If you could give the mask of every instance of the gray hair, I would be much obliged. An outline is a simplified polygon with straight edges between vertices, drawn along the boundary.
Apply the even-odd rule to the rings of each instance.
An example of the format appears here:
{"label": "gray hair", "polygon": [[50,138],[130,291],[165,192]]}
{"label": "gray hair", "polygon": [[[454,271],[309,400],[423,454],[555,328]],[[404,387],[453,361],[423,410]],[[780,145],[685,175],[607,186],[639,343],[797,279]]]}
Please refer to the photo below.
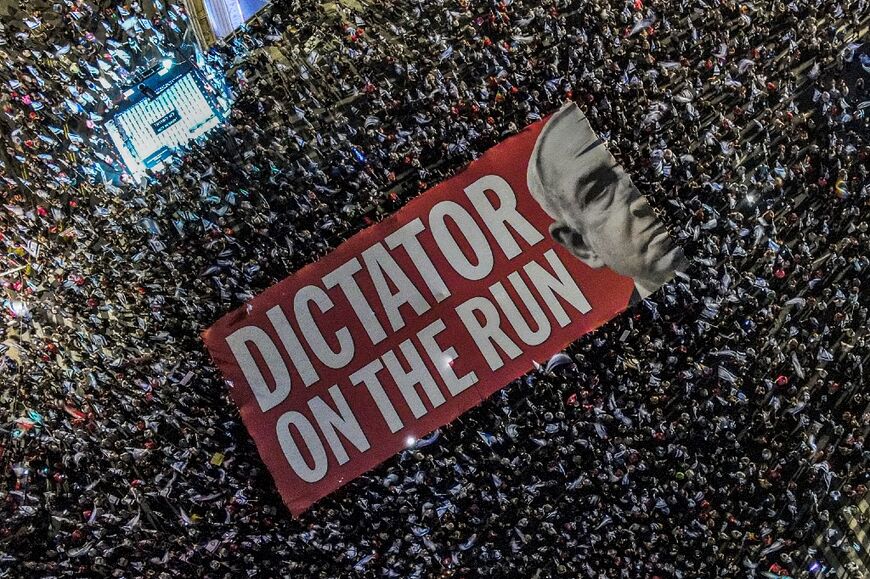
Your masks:
{"label": "gray hair", "polygon": [[565,105],[549,118],[538,137],[530,157],[527,173],[527,183],[529,191],[546,213],[556,220],[560,219],[562,214],[570,205],[574,192],[566,189],[564,179],[563,160],[580,158],[601,143],[582,111],[573,102]]}

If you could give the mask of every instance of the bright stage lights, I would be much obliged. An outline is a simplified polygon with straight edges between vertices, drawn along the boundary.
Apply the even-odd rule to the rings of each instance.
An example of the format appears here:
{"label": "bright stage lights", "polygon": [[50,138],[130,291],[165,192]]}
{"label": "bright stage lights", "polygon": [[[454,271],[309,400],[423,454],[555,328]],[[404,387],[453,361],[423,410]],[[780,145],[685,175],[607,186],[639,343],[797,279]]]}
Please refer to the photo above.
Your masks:
{"label": "bright stage lights", "polygon": [[164,59],[161,63],[161,68],[158,72],[158,76],[162,76],[168,73],[171,69],[174,63],[172,59]]}

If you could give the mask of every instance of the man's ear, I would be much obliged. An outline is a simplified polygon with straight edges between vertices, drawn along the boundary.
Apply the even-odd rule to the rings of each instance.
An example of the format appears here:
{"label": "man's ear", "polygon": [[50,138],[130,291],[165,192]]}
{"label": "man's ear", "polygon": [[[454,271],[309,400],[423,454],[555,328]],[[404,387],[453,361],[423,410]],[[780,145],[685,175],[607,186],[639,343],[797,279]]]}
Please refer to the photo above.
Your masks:
{"label": "man's ear", "polygon": [[559,222],[555,222],[550,227],[550,233],[553,239],[568,249],[571,253],[590,267],[596,269],[606,266],[600,257],[585,241],[580,233],[566,224]]}

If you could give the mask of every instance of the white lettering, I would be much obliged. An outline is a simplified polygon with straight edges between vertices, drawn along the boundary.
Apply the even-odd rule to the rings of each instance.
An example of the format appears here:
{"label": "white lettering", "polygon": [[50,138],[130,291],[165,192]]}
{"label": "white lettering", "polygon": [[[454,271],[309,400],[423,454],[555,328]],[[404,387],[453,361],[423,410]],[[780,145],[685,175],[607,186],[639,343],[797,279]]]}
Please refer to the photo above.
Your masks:
{"label": "white lettering", "polygon": [[267,311],[267,315],[284,347],[301,377],[306,387],[310,386],[318,381],[319,377],[314,368],[307,353],[304,349],[296,334],[292,328],[281,307],[277,305]]}
{"label": "white lettering", "polygon": [[557,294],[583,314],[589,313],[591,306],[573,278],[562,263],[555,251],[551,249],[543,254],[556,274],[556,278],[536,262],[530,262],[524,268],[536,289],[554,315],[561,327],[566,327],[571,321],[555,294]]}
{"label": "white lettering", "polygon": [[532,316],[537,330],[532,330],[524,317],[500,281],[490,287],[490,291],[519,337],[526,345],[533,346],[541,344],[550,336],[551,326],[546,314],[540,306],[522,278],[517,272],[512,272],[508,278]]}
{"label": "white lettering", "polygon": [[439,303],[451,295],[451,293],[428,255],[423,248],[417,237],[425,228],[421,219],[416,218],[385,238],[385,242],[388,248],[393,249],[400,246],[404,248],[416,268],[420,274],[435,299]]}
{"label": "white lettering", "polygon": [[411,367],[406,373],[393,350],[385,353],[382,358],[384,362],[415,418],[420,418],[428,412],[416,390],[416,386],[420,385],[434,407],[438,407],[446,401],[432,376],[410,339],[400,343],[399,348]]}
{"label": "white lettering", "polygon": [[[504,362],[500,354],[496,351],[495,343],[512,359],[515,359],[523,353],[520,349],[503,331],[500,326],[500,318],[498,310],[488,299],[481,297],[473,297],[457,307],[456,311],[492,370],[495,371],[504,366]],[[483,325],[474,312],[480,312],[484,317]]]}
{"label": "white lettering", "polygon": [[338,435],[339,432],[361,452],[368,451],[370,445],[354,415],[337,385],[329,387],[329,392],[338,411],[334,410],[317,395],[309,401],[308,405],[312,412],[314,418],[324,435],[339,465],[347,463],[350,459]]}
{"label": "white lettering", "polygon": [[[475,281],[485,278],[492,270],[494,261],[491,248],[483,232],[470,214],[460,205],[451,201],[443,201],[433,206],[429,216],[432,233],[447,262],[464,278]],[[460,248],[446,224],[447,216],[452,219],[461,233],[469,243],[474,253],[477,261],[476,265],[471,263]]]}
{"label": "white lettering", "polygon": [[383,364],[380,359],[376,359],[350,376],[351,384],[358,385],[363,382],[392,433],[399,432],[404,426],[393,405],[378,378],[376,374],[384,368]]}
{"label": "white lettering", "polygon": [[[255,326],[245,326],[226,337],[226,341],[246,379],[262,411],[267,412],[285,400],[291,391],[290,375],[286,365],[279,351],[265,331]],[[275,382],[275,389],[271,390],[268,385],[248,347],[249,342],[255,345],[258,349]]]}
{"label": "white lettering", "polygon": [[[303,480],[310,483],[319,481],[326,475],[328,468],[328,459],[324,447],[313,426],[305,416],[295,411],[288,411],[279,418],[276,424],[276,432],[279,443],[289,464],[295,473]],[[314,465],[309,467],[299,448],[295,439],[289,430],[291,425],[296,427],[311,455]]]}
{"label": "white lettering", "polygon": [[322,278],[326,288],[330,289],[338,284],[374,345],[386,339],[386,333],[355,279],[354,274],[360,271],[362,267],[358,259],[354,258]]}
{"label": "white lettering", "polygon": [[332,350],[314,320],[308,304],[313,303],[324,313],[330,310],[334,305],[326,293],[320,287],[308,285],[299,290],[294,299],[294,311],[302,333],[314,353],[323,364],[334,369],[340,369],[347,365],[353,359],[354,351],[354,345],[352,337],[348,329],[344,327],[336,333],[340,347],[337,352]]}
{"label": "white lettering", "polygon": [[[406,325],[399,308],[405,304],[410,304],[418,316],[423,314],[430,309],[429,304],[382,244],[378,243],[363,252],[362,256],[393,330],[398,331]],[[386,278],[396,286],[396,294],[392,293]]]}
{"label": "white lettering", "polygon": [[[506,225],[509,224],[531,247],[543,240],[544,236],[516,209],[516,195],[506,180],[496,175],[489,175],[479,179],[465,188],[465,192],[483,221],[499,244],[508,259],[512,259],[523,252]],[[485,193],[490,190],[498,196],[499,206],[496,210]]]}
{"label": "white lettering", "polygon": [[456,351],[452,346],[443,351],[434,338],[446,329],[444,322],[439,319],[420,331],[417,336],[431,361],[438,371],[452,396],[456,396],[478,382],[477,376],[473,371],[468,373],[461,378],[457,377],[452,367],[457,357]]}

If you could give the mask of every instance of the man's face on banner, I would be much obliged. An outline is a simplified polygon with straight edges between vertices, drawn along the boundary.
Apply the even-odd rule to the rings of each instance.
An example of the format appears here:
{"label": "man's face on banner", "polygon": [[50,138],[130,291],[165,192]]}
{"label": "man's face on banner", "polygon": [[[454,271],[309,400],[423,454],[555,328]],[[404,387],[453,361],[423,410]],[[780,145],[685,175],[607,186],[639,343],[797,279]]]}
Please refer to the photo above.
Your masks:
{"label": "man's face on banner", "polygon": [[648,295],[672,278],[675,270],[684,267],[685,259],[681,249],[672,243],[666,229],[628,175],[603,146],[576,105],[570,105],[555,113],[548,122],[538,139],[529,167],[529,190],[555,222],[550,228],[553,238],[568,249],[577,257],[593,268],[608,267],[617,273],[633,278],[642,295]]}
{"label": "man's face on banner", "polygon": [[618,164],[611,167],[601,164],[591,167],[587,163],[590,159],[580,159],[565,170],[566,185],[575,191],[573,199],[569,199],[569,205],[551,229],[553,237],[592,267],[609,267],[619,274],[633,278],[645,287],[660,286],[670,279],[683,258],[680,248],[674,245],[666,229],[647,201],[633,184],[627,173]]}

